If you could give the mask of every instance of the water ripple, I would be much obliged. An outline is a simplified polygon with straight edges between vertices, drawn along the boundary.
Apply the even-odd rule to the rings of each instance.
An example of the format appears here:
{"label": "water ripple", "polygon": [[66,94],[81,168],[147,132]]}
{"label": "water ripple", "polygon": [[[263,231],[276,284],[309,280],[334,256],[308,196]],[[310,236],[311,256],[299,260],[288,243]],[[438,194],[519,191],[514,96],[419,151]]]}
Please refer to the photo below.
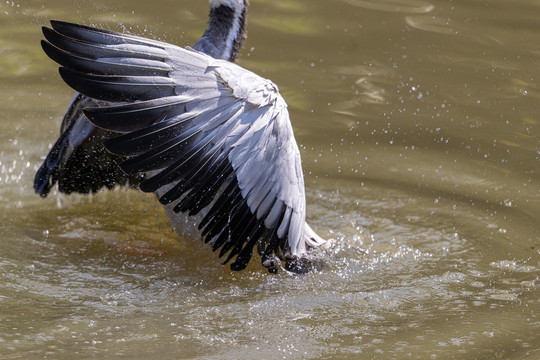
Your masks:
{"label": "water ripple", "polygon": [[452,35],[459,33],[451,25],[449,19],[442,18],[429,15],[417,15],[413,16],[406,16],[406,23],[410,26],[416,29],[426,31],[442,34]]}
{"label": "water ripple", "polygon": [[413,0],[409,1],[399,0],[378,0],[374,1],[364,0],[343,0],[347,3],[351,5],[368,9],[375,10],[390,12],[403,13],[426,13],[430,12],[434,9],[434,5],[422,0]]}

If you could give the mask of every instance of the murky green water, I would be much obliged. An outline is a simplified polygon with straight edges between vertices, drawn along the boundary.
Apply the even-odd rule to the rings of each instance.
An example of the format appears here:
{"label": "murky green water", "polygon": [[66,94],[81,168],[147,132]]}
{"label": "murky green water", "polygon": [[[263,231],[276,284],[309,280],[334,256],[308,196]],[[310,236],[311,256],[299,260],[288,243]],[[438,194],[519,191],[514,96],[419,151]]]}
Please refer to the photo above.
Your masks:
{"label": "murky green water", "polygon": [[177,238],[153,197],[124,189],[88,197],[53,194],[45,201],[32,193],[33,173],[57,136],[60,120],[73,92],[61,82],[54,64],[41,52],[40,29],[51,17],[127,31],[183,45],[192,44],[204,30],[208,6],[207,1],[77,1],[5,1],[0,3],[0,283],[0,359],[134,358],[139,359],[238,359],[479,358],[540,359],[540,131],[539,126],[540,3],[536,1],[351,0],[317,1],[251,0],[248,41],[239,63],[278,84],[289,105],[293,124],[302,152],[308,199],[308,220],[320,234],[333,240],[331,248],[316,255],[324,268],[307,276],[269,275],[255,262],[243,273],[231,273],[198,241]]}

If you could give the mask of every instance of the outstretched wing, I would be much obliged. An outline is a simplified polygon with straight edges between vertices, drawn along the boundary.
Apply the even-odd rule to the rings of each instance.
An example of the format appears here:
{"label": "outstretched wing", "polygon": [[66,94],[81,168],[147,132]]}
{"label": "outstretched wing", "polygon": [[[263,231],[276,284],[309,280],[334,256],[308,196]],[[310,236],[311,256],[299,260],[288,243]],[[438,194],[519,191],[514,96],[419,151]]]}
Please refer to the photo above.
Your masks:
{"label": "outstretched wing", "polygon": [[121,166],[125,172],[152,174],[139,187],[146,192],[158,192],[162,204],[174,203],[174,211],[194,215],[204,209],[205,216],[199,225],[205,241],[211,243],[213,250],[220,249],[220,257],[228,253],[226,262],[237,256],[230,268],[237,270],[244,269],[252,255],[253,246],[258,243],[264,263],[276,254],[297,255],[304,253],[305,195],[299,151],[294,138],[286,104],[274,84],[230,62],[218,60],[189,48],[185,49],[157,41],[62,22],[52,21],[52,29],[42,28],[46,39],[42,44],[46,54],[61,65],[60,75],[72,88],[92,98],[120,103],[114,106],[85,109],[85,114],[97,127],[124,134],[105,142],[107,149],[113,153],[129,157]]}

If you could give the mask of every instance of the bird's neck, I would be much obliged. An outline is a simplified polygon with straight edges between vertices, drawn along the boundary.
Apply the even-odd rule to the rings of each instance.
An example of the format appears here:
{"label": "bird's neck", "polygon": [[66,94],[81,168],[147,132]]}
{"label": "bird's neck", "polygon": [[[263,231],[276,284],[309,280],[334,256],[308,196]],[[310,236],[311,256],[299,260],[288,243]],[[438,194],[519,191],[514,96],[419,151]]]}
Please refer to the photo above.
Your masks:
{"label": "bird's neck", "polygon": [[211,9],[209,15],[208,27],[203,35],[194,46],[195,49],[205,53],[215,58],[223,59],[231,61],[235,61],[238,57],[238,53],[247,37],[245,28],[246,26],[248,0],[210,0]]}

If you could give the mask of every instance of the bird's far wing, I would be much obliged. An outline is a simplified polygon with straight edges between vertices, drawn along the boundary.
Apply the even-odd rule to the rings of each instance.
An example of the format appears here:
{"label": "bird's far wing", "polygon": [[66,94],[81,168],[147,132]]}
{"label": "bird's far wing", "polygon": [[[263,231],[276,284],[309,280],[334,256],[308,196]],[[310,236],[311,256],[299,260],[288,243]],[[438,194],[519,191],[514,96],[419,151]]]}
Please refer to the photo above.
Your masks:
{"label": "bird's far wing", "polygon": [[236,257],[230,268],[237,270],[244,269],[252,255],[253,246],[257,243],[265,266],[272,267],[274,254],[293,257],[304,253],[305,195],[299,151],[294,138],[286,105],[274,84],[232,63],[214,59],[202,53],[151,40],[55,21],[50,29],[43,29],[47,41],[41,41],[45,52],[62,66],[60,72],[64,80],[75,90],[93,98],[120,103],[114,106],[85,109],[85,113],[96,126],[124,134],[105,142],[111,152],[129,157],[121,166],[127,173],[152,173],[151,177],[141,183],[140,188],[148,193],[160,190],[160,202],[167,204],[174,202],[174,211],[195,215],[205,208],[206,214],[199,225],[205,241],[211,243],[213,250],[220,249],[220,257],[228,253],[226,262]]}

